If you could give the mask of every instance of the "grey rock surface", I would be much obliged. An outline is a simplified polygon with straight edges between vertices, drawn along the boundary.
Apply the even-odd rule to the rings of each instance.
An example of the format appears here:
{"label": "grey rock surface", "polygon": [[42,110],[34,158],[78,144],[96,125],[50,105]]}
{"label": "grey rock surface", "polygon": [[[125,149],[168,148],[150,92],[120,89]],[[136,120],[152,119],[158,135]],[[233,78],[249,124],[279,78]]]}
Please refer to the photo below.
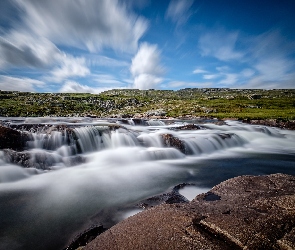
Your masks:
{"label": "grey rock surface", "polygon": [[211,249],[295,249],[295,176],[279,174],[264,176],[241,176],[223,182],[213,188],[205,194],[198,195],[192,202],[180,204],[163,204],[144,211],[121,222],[109,229],[87,245],[83,250],[106,249]]}

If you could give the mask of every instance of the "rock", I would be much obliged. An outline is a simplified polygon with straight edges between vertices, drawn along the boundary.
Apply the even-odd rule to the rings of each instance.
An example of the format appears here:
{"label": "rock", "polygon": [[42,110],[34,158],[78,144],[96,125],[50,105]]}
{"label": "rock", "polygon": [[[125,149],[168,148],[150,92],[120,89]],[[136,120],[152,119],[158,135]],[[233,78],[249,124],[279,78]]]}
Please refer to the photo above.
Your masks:
{"label": "rock", "polygon": [[186,152],[185,146],[184,142],[179,139],[180,138],[175,137],[171,134],[161,134],[161,136],[163,140],[164,145],[168,147],[173,147],[179,150],[183,153],[185,154]]}
{"label": "rock", "polygon": [[29,140],[28,136],[24,133],[22,133],[16,130],[2,126],[0,124],[0,149],[4,149],[6,148],[16,150],[23,150],[25,146],[27,140]]}
{"label": "rock", "polygon": [[166,204],[183,203],[187,203],[190,201],[178,192],[178,191],[186,186],[194,186],[194,184],[184,183],[183,183],[176,186],[169,192],[164,193],[159,195],[154,196],[141,201],[141,202],[136,205],[136,207],[139,207],[145,209],[149,208],[162,204]]}
{"label": "rock", "polygon": [[5,149],[3,150],[4,154],[4,157],[6,162],[12,163],[26,168],[30,168],[34,166],[33,165],[31,161],[31,155],[27,152],[19,152],[9,149]]}
{"label": "rock", "polygon": [[97,237],[97,236],[107,230],[101,225],[96,225],[98,226],[93,226],[82,233],[75,238],[70,245],[65,248],[64,250],[68,250],[83,249],[83,246],[87,245],[90,242]]}
{"label": "rock", "polygon": [[67,166],[73,166],[84,163],[86,162],[86,158],[84,156],[78,155],[70,157],[67,158],[63,160],[62,157],[56,158],[58,157],[52,158],[52,154],[45,152],[41,152],[43,151],[33,153],[28,151],[24,151],[20,152],[9,149],[5,149],[3,150],[4,156],[4,158],[7,163],[11,163],[26,168],[33,168],[45,170],[50,170],[55,165],[59,163],[63,163]]}
{"label": "rock", "polygon": [[122,249],[126,250],[131,249],[295,249],[295,176],[279,174],[264,176],[241,176],[226,181],[216,186],[207,193],[199,195],[190,203],[174,204],[163,204],[144,211],[119,223],[100,235],[86,246],[84,250],[105,249]]}
{"label": "rock", "polygon": [[273,119],[260,120],[256,120],[244,119],[242,122],[255,125],[260,125],[273,127],[277,127],[282,129],[295,130],[295,121],[285,121]]}
{"label": "rock", "polygon": [[186,125],[177,127],[173,127],[169,129],[173,130],[197,130],[201,129],[201,127],[194,124],[190,124]]}

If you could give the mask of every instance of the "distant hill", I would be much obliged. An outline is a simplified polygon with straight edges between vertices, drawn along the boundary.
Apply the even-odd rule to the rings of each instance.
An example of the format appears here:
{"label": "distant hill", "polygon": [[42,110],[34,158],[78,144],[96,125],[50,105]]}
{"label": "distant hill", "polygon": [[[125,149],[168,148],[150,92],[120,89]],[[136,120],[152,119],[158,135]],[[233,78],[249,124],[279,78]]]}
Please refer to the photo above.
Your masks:
{"label": "distant hill", "polygon": [[58,116],[82,116],[105,117],[139,117],[154,118],[181,117],[192,118],[202,116],[207,116],[220,118],[261,119],[276,119],[295,120],[295,89],[280,89],[272,90],[250,89],[208,88],[187,88],[176,91],[170,90],[156,90],[116,89],[103,92],[99,94],[79,93],[35,93],[11,91],[0,91],[0,116],[12,117],[27,116],[25,117]]}

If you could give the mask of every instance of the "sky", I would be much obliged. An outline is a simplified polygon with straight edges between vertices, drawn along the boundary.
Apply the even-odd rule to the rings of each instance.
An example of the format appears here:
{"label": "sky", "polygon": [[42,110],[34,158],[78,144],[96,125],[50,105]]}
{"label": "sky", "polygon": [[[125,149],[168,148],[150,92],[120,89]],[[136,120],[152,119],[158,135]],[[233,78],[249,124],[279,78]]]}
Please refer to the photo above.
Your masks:
{"label": "sky", "polygon": [[234,0],[0,0],[0,90],[8,90],[34,92],[67,92],[98,93],[110,89],[161,89],[176,90],[186,88],[295,89],[295,0],[244,0],[240,1]]}

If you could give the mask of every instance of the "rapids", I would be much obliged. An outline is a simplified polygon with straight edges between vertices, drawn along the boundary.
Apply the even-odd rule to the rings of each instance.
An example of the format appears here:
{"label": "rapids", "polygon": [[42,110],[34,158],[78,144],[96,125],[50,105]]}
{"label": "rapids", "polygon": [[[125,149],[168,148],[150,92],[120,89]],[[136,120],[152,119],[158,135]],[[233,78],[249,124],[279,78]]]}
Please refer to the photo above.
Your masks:
{"label": "rapids", "polygon": [[[22,250],[27,249],[63,249],[75,235],[92,225],[101,223],[107,228],[139,210],[124,212],[126,208],[144,199],[159,194],[180,183],[195,183],[194,187],[185,188],[181,193],[190,200],[199,193],[205,192],[222,181],[239,175],[250,174],[258,175],[276,173],[295,174],[295,131],[282,130],[263,126],[255,126],[229,120],[223,125],[218,125],[211,121],[182,121],[174,120],[164,121],[107,120],[84,118],[23,118],[14,119],[2,118],[1,123],[29,135],[26,147],[21,154],[27,157],[27,162],[12,162],[10,155],[13,151],[0,151],[0,249]],[[192,123],[198,125],[199,129],[189,130],[182,127]],[[172,141],[165,141],[163,135],[169,135]]]}

